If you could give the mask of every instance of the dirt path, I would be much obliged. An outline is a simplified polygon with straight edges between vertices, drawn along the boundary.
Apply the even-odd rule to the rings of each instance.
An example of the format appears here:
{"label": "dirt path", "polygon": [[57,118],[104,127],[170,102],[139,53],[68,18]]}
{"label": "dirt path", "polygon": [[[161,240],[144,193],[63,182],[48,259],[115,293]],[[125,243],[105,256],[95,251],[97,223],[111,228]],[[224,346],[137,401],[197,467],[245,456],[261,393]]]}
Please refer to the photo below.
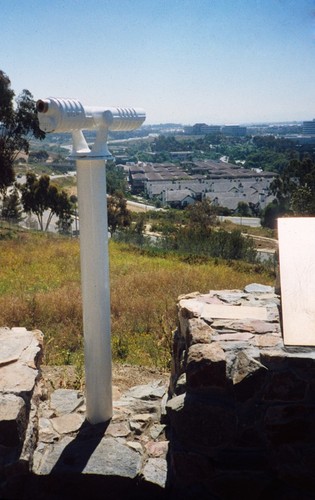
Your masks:
{"label": "dirt path", "polygon": [[[121,393],[131,387],[138,385],[147,384],[154,380],[161,380],[168,385],[170,374],[167,372],[163,372],[158,370],[145,367],[119,364],[117,363],[113,363],[112,372],[113,386],[116,386]],[[82,374],[73,366],[66,365],[62,366],[49,366],[43,365],[41,368],[43,382],[48,392],[61,388],[69,388],[84,389],[84,382]]]}

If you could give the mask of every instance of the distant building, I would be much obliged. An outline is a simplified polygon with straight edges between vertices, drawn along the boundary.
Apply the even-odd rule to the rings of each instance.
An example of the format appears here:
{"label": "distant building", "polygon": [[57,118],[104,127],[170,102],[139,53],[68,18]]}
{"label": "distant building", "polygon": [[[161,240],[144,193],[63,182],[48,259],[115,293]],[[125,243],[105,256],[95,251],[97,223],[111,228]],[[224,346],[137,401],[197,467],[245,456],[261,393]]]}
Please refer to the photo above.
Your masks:
{"label": "distant building", "polygon": [[193,194],[189,189],[175,190],[170,189],[170,190],[165,189],[162,193],[162,201],[163,205],[167,205],[173,208],[185,208],[189,205],[194,204],[196,200],[193,195]]}
{"label": "distant building", "polygon": [[226,125],[221,128],[222,135],[223,134],[227,136],[239,137],[246,136],[247,132],[247,128],[243,126],[237,125]]}
{"label": "distant building", "polygon": [[219,134],[221,130],[221,127],[218,125],[208,125],[204,123],[196,123],[192,128],[191,133],[194,135]]}
{"label": "distant building", "polygon": [[237,209],[238,203],[242,201],[263,208],[275,198],[269,192],[270,185],[277,174],[270,172],[255,172],[238,165],[210,160],[189,162],[189,171],[185,171],[180,167],[170,163],[155,164],[140,162],[136,165],[129,165],[129,182],[133,193],[143,193],[150,199],[160,199],[164,205],[168,205],[173,207],[182,208],[192,203],[208,198],[212,201],[233,211]]}
{"label": "distant building", "polygon": [[193,154],[191,151],[175,151],[173,152],[169,152],[170,157],[173,159],[182,160],[180,161],[191,159]]}
{"label": "distant building", "polygon": [[311,135],[315,136],[315,119],[311,120],[313,121],[304,121],[303,124],[303,135]]}

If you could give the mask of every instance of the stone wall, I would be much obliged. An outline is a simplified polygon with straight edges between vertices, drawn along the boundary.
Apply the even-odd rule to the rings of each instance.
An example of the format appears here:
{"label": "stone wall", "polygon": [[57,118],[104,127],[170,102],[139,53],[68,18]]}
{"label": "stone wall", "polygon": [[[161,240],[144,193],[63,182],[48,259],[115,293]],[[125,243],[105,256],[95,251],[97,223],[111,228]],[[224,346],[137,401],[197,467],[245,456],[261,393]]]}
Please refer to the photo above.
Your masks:
{"label": "stone wall", "polygon": [[174,348],[169,400],[167,406],[170,445],[169,460],[170,480],[173,490],[187,498],[213,498],[217,499],[254,498],[297,499],[314,498],[315,490],[315,381],[315,350],[311,348],[289,348],[284,346],[281,335],[278,309],[279,301],[272,288],[253,284],[243,290],[213,291],[207,294],[193,294],[180,297],[178,305],[179,315],[179,325],[174,337]]}
{"label": "stone wall", "polygon": [[166,385],[158,381],[132,388],[120,395],[114,388],[114,413],[112,421],[93,427],[85,421],[85,396],[77,390],[57,388],[49,395],[40,382],[40,365],[42,338],[40,331],[29,332],[24,328],[0,329],[0,498],[55,499],[89,496],[93,490],[93,498],[167,498],[233,500],[246,498],[288,500],[315,498],[315,350],[311,348],[290,348],[283,345],[279,317],[279,299],[272,288],[253,284],[241,290],[212,291],[207,294],[196,293],[180,297],[178,305],[179,319],[174,338],[174,350],[168,402]]}
{"label": "stone wall", "polygon": [[12,481],[17,482],[29,472],[31,466],[33,451],[37,441],[37,413],[39,398],[36,382],[38,378],[42,349],[42,334],[38,331],[29,332],[24,328],[0,328],[0,335],[0,466],[0,498],[6,498],[3,492],[3,488]]}
{"label": "stone wall", "polygon": [[167,464],[168,442],[165,435],[165,409],[168,385],[164,380],[153,380],[149,383],[133,387],[123,392],[113,385],[113,417],[109,423],[90,425],[85,419],[86,410],[84,394],[80,390],[57,388],[48,389],[41,377],[40,362],[42,350],[42,333],[37,331],[28,331],[24,328],[2,328],[0,335],[0,498],[11,499],[49,499],[90,498],[96,499],[111,498],[165,498],[167,475]]}

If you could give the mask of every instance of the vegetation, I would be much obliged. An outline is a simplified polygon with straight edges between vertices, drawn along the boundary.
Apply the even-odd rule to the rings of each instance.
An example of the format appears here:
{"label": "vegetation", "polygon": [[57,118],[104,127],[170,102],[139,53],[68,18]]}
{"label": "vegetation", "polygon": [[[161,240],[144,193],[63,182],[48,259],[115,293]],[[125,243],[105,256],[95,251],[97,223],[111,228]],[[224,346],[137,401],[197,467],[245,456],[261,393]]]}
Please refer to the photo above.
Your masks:
{"label": "vegetation", "polygon": [[[26,183],[20,186],[21,194],[21,200],[24,212],[28,214],[30,213],[34,214],[37,218],[41,231],[47,231],[53,215],[57,215],[59,218],[59,228],[63,231],[67,231],[71,224],[71,205],[70,200],[66,192],[58,189],[54,184],[51,184],[49,176],[45,175],[38,178],[33,172],[28,172],[26,176]],[[49,212],[46,222],[44,224],[44,214],[45,210]]]}
{"label": "vegetation", "polygon": [[289,214],[295,216],[308,216],[315,215],[315,163],[309,155],[305,155],[301,160],[295,155],[283,170],[271,184],[270,188],[272,192],[276,197],[275,201],[267,206],[263,213],[262,220],[262,224],[271,228],[275,228],[276,222],[276,218],[285,214]]}
{"label": "vegetation", "polygon": [[9,78],[4,72],[0,70],[0,100],[1,104],[0,109],[0,192],[3,201],[7,193],[7,188],[13,184],[15,177],[13,166],[14,162],[18,155],[22,152],[28,153],[29,149],[29,141],[31,135],[39,139],[45,137],[45,134],[39,129],[34,100],[32,95],[28,90],[24,90],[18,97],[16,101],[16,107],[14,101],[14,92],[11,88],[11,83]]}
{"label": "vegetation", "polygon": [[[179,295],[195,291],[206,292],[210,289],[241,288],[246,284],[258,280],[263,283],[271,283],[273,279],[261,266],[234,262],[227,263],[218,259],[195,262],[176,256],[167,254],[155,256],[132,246],[111,241],[110,248],[112,345],[114,359],[132,363],[165,368],[169,366],[171,341],[171,334],[176,325],[176,300]],[[45,364],[75,364],[82,368],[82,329],[79,260],[79,245],[77,240],[44,233],[30,233],[10,230],[0,231],[0,323],[10,327],[18,325],[42,330],[45,336]]]}
{"label": "vegetation", "polygon": [[131,214],[127,207],[126,200],[121,192],[117,192],[107,198],[108,222],[108,226],[112,234],[119,228],[123,229],[130,226],[131,222]]}
{"label": "vegetation", "polygon": [[116,166],[115,162],[111,161],[107,161],[106,166],[106,177],[107,193],[111,195],[117,192],[120,192],[126,195],[127,191],[127,183],[124,171],[122,167]]}

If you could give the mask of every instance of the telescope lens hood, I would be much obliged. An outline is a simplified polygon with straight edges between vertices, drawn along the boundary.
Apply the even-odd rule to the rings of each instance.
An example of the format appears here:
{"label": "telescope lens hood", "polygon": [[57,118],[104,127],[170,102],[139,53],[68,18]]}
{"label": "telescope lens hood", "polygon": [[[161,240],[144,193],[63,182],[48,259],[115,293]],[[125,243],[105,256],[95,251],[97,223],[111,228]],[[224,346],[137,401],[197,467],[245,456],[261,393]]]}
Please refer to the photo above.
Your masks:
{"label": "telescope lens hood", "polygon": [[45,113],[48,111],[49,105],[48,107],[48,102],[43,100],[38,100],[36,103],[36,110],[41,113]]}

